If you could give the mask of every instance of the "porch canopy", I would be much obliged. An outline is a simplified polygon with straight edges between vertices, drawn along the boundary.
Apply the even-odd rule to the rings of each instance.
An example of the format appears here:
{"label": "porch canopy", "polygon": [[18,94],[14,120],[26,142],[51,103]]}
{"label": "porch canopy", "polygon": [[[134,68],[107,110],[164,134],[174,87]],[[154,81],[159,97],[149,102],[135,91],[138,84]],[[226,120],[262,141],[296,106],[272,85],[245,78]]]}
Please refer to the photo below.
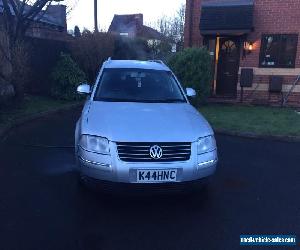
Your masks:
{"label": "porch canopy", "polygon": [[202,8],[200,24],[200,33],[203,35],[243,35],[249,33],[253,30],[253,20],[254,0],[214,0],[206,1],[208,0],[202,2]]}

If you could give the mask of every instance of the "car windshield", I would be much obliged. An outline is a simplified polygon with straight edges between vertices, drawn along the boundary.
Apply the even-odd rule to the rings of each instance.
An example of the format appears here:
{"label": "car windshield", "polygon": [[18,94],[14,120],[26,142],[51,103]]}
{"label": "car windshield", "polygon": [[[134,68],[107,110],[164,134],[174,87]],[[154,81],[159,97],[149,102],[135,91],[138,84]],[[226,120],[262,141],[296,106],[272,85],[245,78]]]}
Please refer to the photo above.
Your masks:
{"label": "car windshield", "polygon": [[94,100],[98,101],[117,102],[142,102],[165,103],[179,103],[186,102],[185,98],[181,90],[171,72],[158,70],[132,69],[106,69],[102,76],[97,90],[95,94]]}

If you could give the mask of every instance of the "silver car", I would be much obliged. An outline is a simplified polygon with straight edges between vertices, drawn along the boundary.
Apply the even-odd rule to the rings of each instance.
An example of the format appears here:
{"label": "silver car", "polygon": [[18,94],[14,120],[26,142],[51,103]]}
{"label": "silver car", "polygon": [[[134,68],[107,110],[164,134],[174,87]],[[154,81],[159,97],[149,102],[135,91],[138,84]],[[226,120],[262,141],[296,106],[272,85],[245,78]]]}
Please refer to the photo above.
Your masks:
{"label": "silver car", "polygon": [[189,102],[188,98],[196,95],[195,91],[188,87],[185,92],[172,71],[163,62],[155,61],[109,60],[103,64],[93,87],[87,84],[83,84],[78,87],[77,93],[89,95],[83,109],[82,114],[76,125],[75,138],[75,151],[78,168],[81,178],[85,180],[94,180],[108,184],[126,184],[134,187],[140,184],[147,187],[154,186],[174,185],[179,184],[184,186],[189,183],[201,181],[215,172],[218,158],[216,144],[213,130],[205,119]]}

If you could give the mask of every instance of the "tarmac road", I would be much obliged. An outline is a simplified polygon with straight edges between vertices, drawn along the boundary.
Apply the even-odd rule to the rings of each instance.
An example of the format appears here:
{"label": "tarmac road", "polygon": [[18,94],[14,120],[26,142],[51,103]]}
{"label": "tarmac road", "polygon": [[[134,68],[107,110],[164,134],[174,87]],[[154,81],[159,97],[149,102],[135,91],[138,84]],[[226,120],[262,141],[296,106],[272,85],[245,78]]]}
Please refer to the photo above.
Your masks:
{"label": "tarmac road", "polygon": [[79,116],[79,110],[57,114],[22,125],[9,134],[5,141],[0,144],[0,250],[12,249],[49,250],[63,249],[78,250],[110,249],[151,250],[160,249],[221,250],[248,249],[239,245],[239,234],[297,234],[299,244],[300,236],[300,144],[222,136],[217,136],[220,159],[217,172],[207,189],[192,196],[160,196],[134,197],[107,195],[79,188],[74,170],[73,135],[76,120]]}

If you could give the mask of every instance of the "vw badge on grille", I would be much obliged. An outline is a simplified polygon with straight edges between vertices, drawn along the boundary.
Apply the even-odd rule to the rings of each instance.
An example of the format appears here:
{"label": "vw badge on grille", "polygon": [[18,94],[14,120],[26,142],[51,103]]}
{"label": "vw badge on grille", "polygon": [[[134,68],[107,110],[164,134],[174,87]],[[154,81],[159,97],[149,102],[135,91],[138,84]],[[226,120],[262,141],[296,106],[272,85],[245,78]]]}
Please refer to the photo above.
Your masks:
{"label": "vw badge on grille", "polygon": [[151,147],[150,150],[149,155],[150,153],[151,158],[155,159],[159,159],[163,156],[163,152],[162,148],[157,145],[155,145]]}

